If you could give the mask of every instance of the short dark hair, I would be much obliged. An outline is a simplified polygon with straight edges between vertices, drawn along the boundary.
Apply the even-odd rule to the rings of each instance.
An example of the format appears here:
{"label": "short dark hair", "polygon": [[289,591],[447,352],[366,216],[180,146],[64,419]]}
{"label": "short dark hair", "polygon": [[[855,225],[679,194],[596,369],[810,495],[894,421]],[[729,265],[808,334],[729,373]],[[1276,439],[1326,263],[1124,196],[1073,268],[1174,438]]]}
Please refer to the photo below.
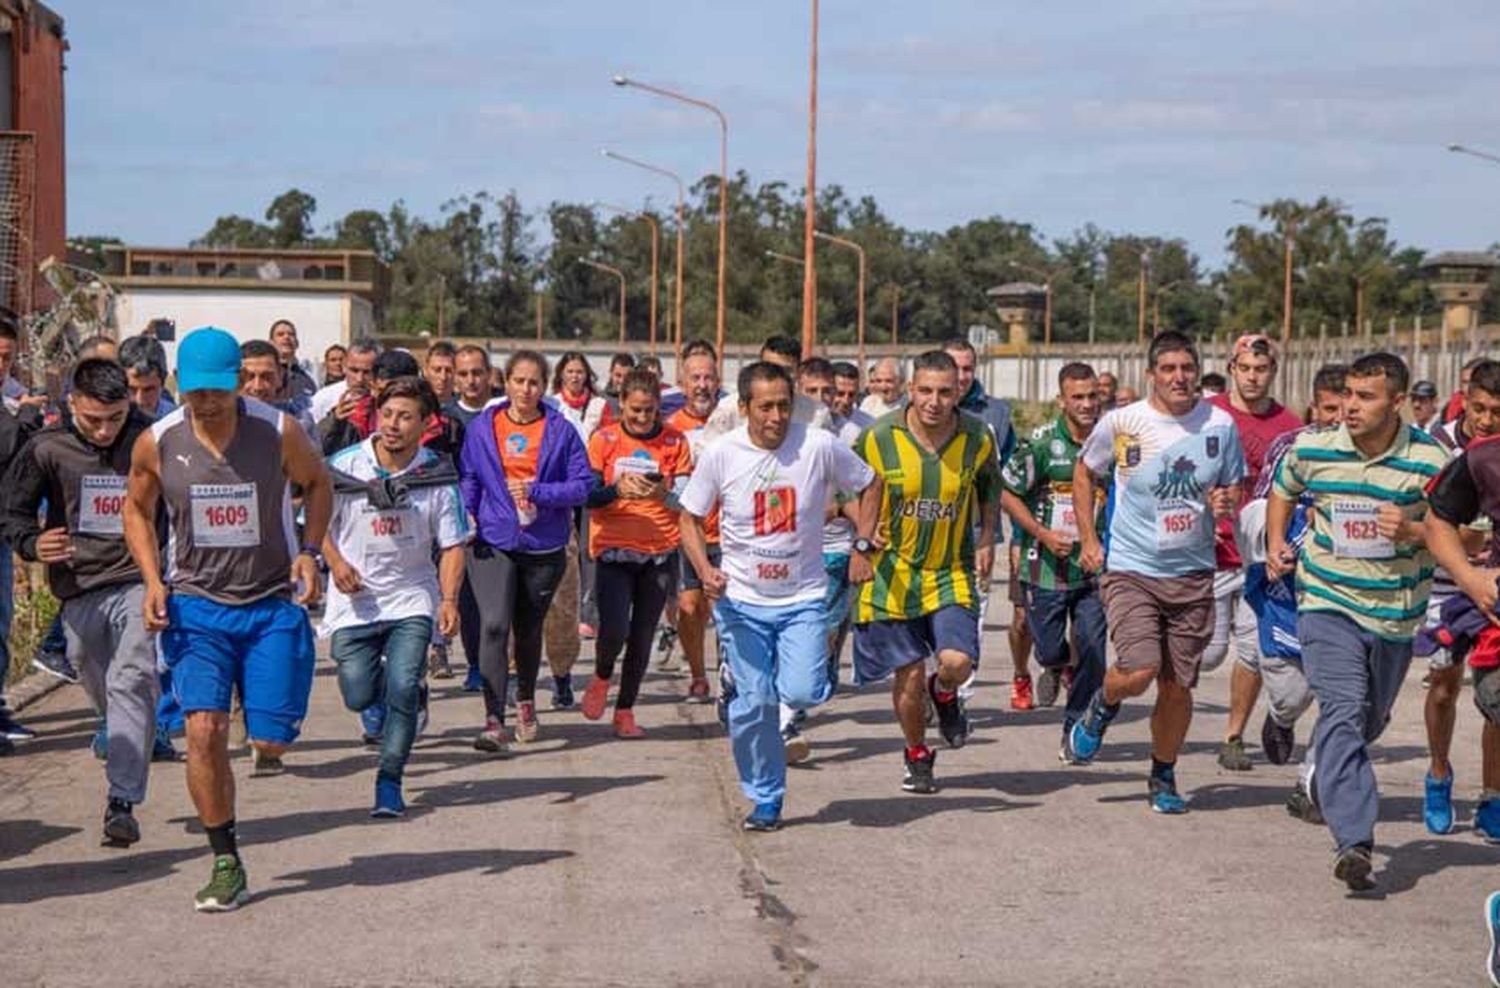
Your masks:
{"label": "short dark hair", "polygon": [[457,348],[455,355],[455,359],[459,356],[470,354],[477,354],[482,357],[484,363],[487,368],[491,366],[490,354],[485,348],[476,344],[467,344]]}
{"label": "short dark hair", "polygon": [[435,392],[424,378],[414,375],[403,375],[387,381],[375,402],[377,410],[393,398],[406,398],[416,400],[420,405],[424,418],[433,415],[437,410],[438,403]]}
{"label": "short dark hair", "polygon": [[562,392],[563,372],[571,363],[578,362],[582,363],[586,373],[586,381],[585,388],[591,395],[596,389],[596,382],[594,373],[586,355],[579,351],[567,351],[560,358],[553,373],[552,388],[553,392]]}
{"label": "short dark hair", "polygon": [[120,342],[117,348],[118,361],[126,370],[138,374],[155,373],[165,381],[167,374],[167,362],[165,348],[155,337],[142,334],[130,337]]}
{"label": "short dark hair", "polygon": [[1059,392],[1068,380],[1094,380],[1097,376],[1094,370],[1089,364],[1079,361],[1074,361],[1066,364],[1059,370],[1058,377]]}
{"label": "short dark hair", "polygon": [[1483,359],[1471,369],[1469,388],[1482,390],[1493,396],[1500,397],[1500,362],[1492,359]]}
{"label": "short dark hair", "polygon": [[957,374],[958,370],[956,362],[948,351],[944,349],[926,351],[917,355],[913,360],[911,377],[914,381],[917,374],[922,371],[936,371],[942,373],[952,373]]}
{"label": "short dark hair", "polygon": [[408,351],[392,349],[382,353],[376,358],[373,369],[374,380],[388,382],[403,377],[421,375],[421,368],[416,359]]}
{"label": "short dark hair", "polygon": [[279,362],[279,354],[274,345],[265,340],[253,339],[242,343],[240,348],[242,360],[246,359],[269,358]]}
{"label": "short dark hair", "polygon": [[851,378],[857,381],[860,376],[859,370],[853,362],[843,361],[839,361],[832,364],[833,374],[835,378]]}
{"label": "short dark hair", "polygon": [[104,345],[114,346],[118,349],[116,342],[112,337],[102,334],[95,334],[82,339],[78,344],[77,350],[80,356],[88,354]]}
{"label": "short dark hair", "polygon": [[814,356],[802,361],[797,367],[797,377],[827,378],[831,380],[834,376],[834,365],[825,358]]}
{"label": "short dark hair", "polygon": [[456,358],[456,347],[451,342],[444,340],[433,342],[429,347],[425,355],[426,361],[436,356],[445,356],[451,358]]}
{"label": "short dark hair", "polygon": [[1206,389],[1213,388],[1221,392],[1226,390],[1228,383],[1227,379],[1224,375],[1217,372],[1209,372],[1202,375],[1200,379],[1200,386]]}
{"label": "short dark hair", "polygon": [[636,362],[635,358],[632,354],[625,352],[618,352],[611,358],[610,369],[612,370],[617,367],[623,367],[632,368],[636,366]]}
{"label": "short dark hair", "polygon": [[662,365],[660,359],[654,356],[644,356],[636,363],[636,369],[647,371],[660,379],[662,371]]}
{"label": "short dark hair", "polygon": [[1173,352],[1186,352],[1190,354],[1195,364],[1202,366],[1198,350],[1194,341],[1189,335],[1175,330],[1167,330],[1156,334],[1151,340],[1148,349],[1148,368],[1154,371],[1162,354]]}
{"label": "short dark hair", "polygon": [[352,341],[347,352],[351,354],[356,353],[368,353],[379,354],[382,350],[380,343],[372,337],[359,337]]}
{"label": "short dark hair", "polygon": [[1491,358],[1481,356],[1469,359],[1462,367],[1460,371],[1468,371],[1472,372],[1479,364],[1486,362]]}
{"label": "short dark hair", "polygon": [[648,393],[656,400],[660,400],[661,388],[660,381],[657,375],[642,366],[638,366],[627,373],[623,379],[619,389],[619,396],[622,400],[629,394],[637,392]]}
{"label": "short dark hair", "polygon": [[713,343],[705,339],[698,338],[688,341],[683,345],[682,354],[684,361],[687,357],[699,354],[705,354],[717,362],[717,352]]}
{"label": "short dark hair", "polygon": [[783,366],[767,361],[759,360],[748,364],[740,370],[737,382],[737,389],[740,403],[747,403],[751,400],[754,382],[781,382],[786,384],[789,396],[795,393],[793,381]]}
{"label": "short dark hair", "polygon": [[977,356],[977,351],[974,345],[966,338],[958,336],[952,336],[943,340],[939,347],[942,351],[950,353],[957,352],[965,352]]}
{"label": "short dark hair", "polygon": [[504,376],[507,380],[512,374],[517,366],[522,363],[533,363],[538,369],[540,378],[545,382],[548,377],[549,367],[547,359],[539,352],[529,349],[522,349],[513,352],[508,358],[504,366]]}
{"label": "short dark hair", "polygon": [[762,345],[759,352],[762,357],[769,352],[796,362],[801,359],[801,346],[800,342],[787,335],[776,335],[766,339]]}
{"label": "short dark hair", "polygon": [[290,327],[296,334],[297,328],[291,320],[283,318],[279,318],[272,323],[268,330],[268,339],[274,334],[276,327],[284,325]]}
{"label": "short dark hair", "polygon": [[78,362],[72,373],[72,391],[98,401],[109,404],[130,400],[130,393],[124,367],[114,361],[104,358],[87,358]]}
{"label": "short dark hair", "polygon": [[1361,355],[1350,364],[1346,373],[1346,378],[1367,378],[1379,376],[1387,378],[1390,394],[1406,394],[1410,384],[1410,372],[1404,361],[1397,355],[1382,351]]}
{"label": "short dark hair", "polygon": [[3,318],[0,318],[0,339],[7,339],[13,341],[19,342],[19,321],[12,315],[7,315]]}
{"label": "short dark hair", "polygon": [[1347,365],[1340,363],[1330,363],[1319,368],[1314,377],[1312,387],[1314,394],[1321,393],[1334,393],[1342,395],[1345,390],[1346,384]]}
{"label": "short dark hair", "polygon": [[324,354],[325,358],[336,351],[338,352],[347,354],[347,348],[338,343],[334,343],[325,349]]}

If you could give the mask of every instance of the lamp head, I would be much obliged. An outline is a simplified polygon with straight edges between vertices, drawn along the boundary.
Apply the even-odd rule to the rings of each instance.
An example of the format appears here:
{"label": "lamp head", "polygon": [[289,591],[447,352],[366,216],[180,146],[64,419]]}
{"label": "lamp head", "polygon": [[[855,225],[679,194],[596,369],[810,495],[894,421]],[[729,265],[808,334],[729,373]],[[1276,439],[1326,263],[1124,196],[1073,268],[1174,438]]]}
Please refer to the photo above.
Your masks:
{"label": "lamp head", "polygon": [[617,86],[622,87],[628,85],[629,80],[625,75],[617,74],[612,77],[612,83]]}

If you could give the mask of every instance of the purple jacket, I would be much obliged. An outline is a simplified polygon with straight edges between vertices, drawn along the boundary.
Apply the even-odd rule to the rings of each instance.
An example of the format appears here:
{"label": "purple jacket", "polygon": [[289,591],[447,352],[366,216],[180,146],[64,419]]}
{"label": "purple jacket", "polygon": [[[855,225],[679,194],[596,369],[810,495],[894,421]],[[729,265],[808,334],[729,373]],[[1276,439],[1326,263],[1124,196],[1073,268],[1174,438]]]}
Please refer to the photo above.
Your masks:
{"label": "purple jacket", "polygon": [[523,529],[518,524],[516,507],[507,486],[494,431],[494,417],[502,412],[503,404],[483,410],[467,427],[458,463],[461,493],[466,511],[476,519],[478,541],[503,550],[546,552],[564,547],[572,533],[572,509],[583,505],[594,480],[585,448],[575,429],[561,414],[543,402],[541,408],[545,422],[538,458],[537,480],[530,485],[530,497],[537,510],[536,521]]}

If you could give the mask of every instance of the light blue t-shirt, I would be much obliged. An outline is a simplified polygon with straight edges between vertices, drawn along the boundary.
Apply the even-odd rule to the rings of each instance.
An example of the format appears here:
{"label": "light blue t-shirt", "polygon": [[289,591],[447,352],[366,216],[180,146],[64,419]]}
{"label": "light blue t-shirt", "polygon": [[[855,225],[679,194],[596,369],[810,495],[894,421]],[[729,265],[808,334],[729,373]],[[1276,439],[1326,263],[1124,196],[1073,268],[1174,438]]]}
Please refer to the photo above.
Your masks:
{"label": "light blue t-shirt", "polygon": [[1232,418],[1224,411],[1201,400],[1183,417],[1167,415],[1143,400],[1110,412],[1097,424],[1084,445],[1081,458],[1096,477],[1114,475],[1115,506],[1109,524],[1107,569],[1157,577],[1178,577],[1215,569],[1214,520],[1208,505],[1210,488],[1242,484],[1246,469],[1240,439]]}

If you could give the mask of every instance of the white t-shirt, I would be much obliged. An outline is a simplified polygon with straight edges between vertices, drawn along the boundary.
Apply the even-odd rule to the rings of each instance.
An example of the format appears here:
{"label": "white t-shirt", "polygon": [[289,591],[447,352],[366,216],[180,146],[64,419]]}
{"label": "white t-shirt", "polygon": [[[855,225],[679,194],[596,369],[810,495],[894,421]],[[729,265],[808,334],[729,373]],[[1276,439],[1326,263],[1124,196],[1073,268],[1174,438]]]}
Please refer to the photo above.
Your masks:
{"label": "white t-shirt", "polygon": [[887,403],[883,398],[878,395],[872,393],[867,395],[861,403],[858,410],[867,415],[872,419],[878,418],[900,407],[899,398],[896,404]]}
{"label": "white t-shirt", "polygon": [[[740,412],[738,395],[733,393],[723,396],[704,425],[704,443],[710,443],[736,429],[743,428],[746,424],[744,416]],[[826,406],[797,392],[793,398],[792,421],[813,426],[820,429],[828,429],[832,414]]]}
{"label": "white t-shirt", "polygon": [[771,606],[822,599],[827,582],[821,552],[825,507],[836,491],[856,495],[874,480],[873,470],[830,433],[793,422],[781,446],[771,451],[753,445],[744,426],[706,446],[680,499],[683,509],[700,518],[707,516],[717,502],[721,509],[722,567],[728,578],[727,597],[750,605]]}
{"label": "white t-shirt", "polygon": [[[321,634],[327,636],[341,628],[367,625],[376,622],[436,614],[440,600],[437,568],[433,560],[433,546],[443,549],[466,544],[473,537],[457,484],[411,489],[408,508],[379,511],[362,495],[337,494],[329,530],[340,552],[360,574],[363,589],[347,596],[330,580]],[[434,467],[442,457],[423,447],[409,466],[398,474],[388,474],[379,467],[371,438],[339,452],[329,459],[329,467],[365,481],[381,476],[405,476],[416,469]]]}
{"label": "white t-shirt", "polygon": [[314,423],[320,423],[337,405],[347,388],[347,382],[342,380],[321,388],[312,394],[310,401],[310,409]]}
{"label": "white t-shirt", "polygon": [[[851,552],[855,526],[847,517],[839,516],[825,523],[822,550],[825,555],[846,555]],[[874,420],[855,407],[847,418],[842,419],[830,414],[829,430],[842,444],[852,449],[863,432]]]}

